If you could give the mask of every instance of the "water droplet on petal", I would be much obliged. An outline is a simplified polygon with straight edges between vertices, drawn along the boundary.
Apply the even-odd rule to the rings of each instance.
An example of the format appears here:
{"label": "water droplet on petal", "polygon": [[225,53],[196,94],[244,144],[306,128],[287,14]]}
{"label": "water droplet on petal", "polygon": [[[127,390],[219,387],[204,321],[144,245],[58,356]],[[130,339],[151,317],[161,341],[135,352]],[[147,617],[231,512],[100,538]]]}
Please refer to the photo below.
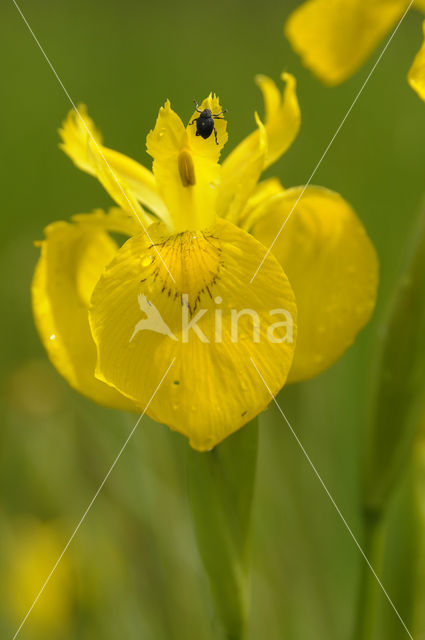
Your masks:
{"label": "water droplet on petal", "polygon": [[153,261],[152,256],[149,255],[142,258],[141,263],[142,267],[146,267],[150,265],[152,262]]}

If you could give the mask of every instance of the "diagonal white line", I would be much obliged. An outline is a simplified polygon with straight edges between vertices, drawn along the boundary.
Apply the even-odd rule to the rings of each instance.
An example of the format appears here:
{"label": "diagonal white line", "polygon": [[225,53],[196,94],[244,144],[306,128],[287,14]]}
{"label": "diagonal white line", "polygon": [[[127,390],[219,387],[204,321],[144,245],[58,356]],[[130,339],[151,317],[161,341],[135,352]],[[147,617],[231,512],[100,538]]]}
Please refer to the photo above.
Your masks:
{"label": "diagonal white line", "polygon": [[341,122],[312,172],[307,182],[281,226],[274,239],[270,245],[250,281],[252,283],[268,256],[285,226],[304,194],[318,170],[335,140],[353,109],[389,46],[410,9],[413,4],[414,0],[411,0],[407,8],[394,29],[385,45],[350,106]]}
{"label": "diagonal white line", "polygon": [[164,260],[150,236],[144,224],[121,185],[116,175],[108,162],[94,137],[89,129],[70,95],[42,46],[28,22],[22,11],[16,1],[17,0],[12,0],[21,17],[37,45],[46,61],[64,92],[70,103],[73,109],[82,123],[89,136],[110,172],[118,187],[127,201],[132,211],[139,222],[166,270],[174,283],[175,280]]}
{"label": "diagonal white line", "polygon": [[174,357],[154,391],[145,408],[132,429],[96,492],[90,502],[73,532],[46,579],[44,583],[13,637],[12,640],[16,640],[17,637],[51,578],[77,533],[112,472],[146,412],[161,385],[175,361]]}
{"label": "diagonal white line", "polygon": [[316,476],[338,514],[373,575],[377,581],[381,589],[397,616],[410,639],[413,640],[413,637],[406,625],[381,581],[367,557],[356,537],[346,520],[318,471],[293,428],[270,389],[252,357],[251,358],[252,363],[263,383],[269,392],[272,399],[286,423],[300,448],[314,472]]}

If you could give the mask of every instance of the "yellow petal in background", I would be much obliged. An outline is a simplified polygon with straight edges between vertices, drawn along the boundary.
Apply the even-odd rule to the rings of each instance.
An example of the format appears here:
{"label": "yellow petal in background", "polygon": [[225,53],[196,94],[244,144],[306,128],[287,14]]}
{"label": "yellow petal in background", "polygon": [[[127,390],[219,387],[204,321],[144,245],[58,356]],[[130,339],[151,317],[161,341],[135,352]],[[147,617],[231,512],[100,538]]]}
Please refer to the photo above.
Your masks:
{"label": "yellow petal in background", "polygon": [[338,194],[319,187],[308,187],[292,214],[288,217],[301,192],[301,187],[288,190],[266,201],[257,212],[257,220],[251,232],[267,247],[271,245],[283,222],[287,221],[272,250],[287,274],[295,293],[298,309],[298,338],[294,362],[288,380],[294,382],[313,377],[326,369],[338,359],[352,343],[360,330],[369,320],[375,305],[378,281],[378,262],[375,250],[363,226],[350,206]]}
{"label": "yellow petal in background", "polygon": [[355,73],[367,59],[403,13],[409,4],[406,0],[308,0],[293,11],[285,25],[285,34],[294,49],[301,57],[303,64],[311,70],[326,84],[331,86],[339,84]]}
{"label": "yellow petal in background", "polygon": [[425,13],[425,0],[415,0],[413,7],[419,11]]}
{"label": "yellow petal in background", "polygon": [[[94,291],[90,316],[92,330],[98,349],[98,376],[144,407],[148,404],[167,368],[174,363],[146,411],[151,417],[186,435],[195,449],[208,450],[260,413],[270,403],[270,396],[251,361],[251,356],[276,393],[284,384],[292,362],[296,331],[296,309],[292,289],[282,269],[272,255],[267,259],[262,271],[252,285],[248,282],[264,254],[264,247],[248,234],[225,220],[218,219],[213,227],[198,233],[188,232],[169,237],[161,226],[153,225],[149,232],[175,279],[173,283],[144,233],[134,237],[124,244],[104,273]],[[233,325],[237,332],[232,333],[232,314],[246,310]],[[285,322],[285,327],[272,328],[278,322]],[[286,311],[284,318],[276,312],[278,308]],[[254,319],[259,322],[258,334],[254,329]],[[288,327],[288,314],[293,322]],[[183,317],[188,321],[185,331]]]}
{"label": "yellow petal in background", "polygon": [[89,140],[91,144],[91,148],[96,150],[104,165],[104,172],[109,168],[117,177],[118,181],[123,181],[131,192],[132,196],[154,213],[162,220],[166,218],[166,209],[158,193],[153,174],[139,163],[123,154],[103,146],[102,138],[93,121],[88,115],[86,107],[78,104],[78,114],[74,109],[69,112],[59,131],[62,141],[61,148],[71,159],[77,167],[94,176],[98,177],[98,168],[95,162],[96,158],[89,146]]}
{"label": "yellow petal in background", "polygon": [[[421,48],[415,58],[412,66],[409,71],[408,76],[408,81],[410,85],[417,93],[421,99],[425,101],[425,39]],[[425,20],[423,26],[424,37],[425,35]]]}
{"label": "yellow petal in background", "polygon": [[[42,522],[34,519],[18,521],[8,533],[10,538],[8,542],[6,566],[2,566],[2,585],[4,589],[4,598],[7,602],[7,610],[15,625],[20,624],[28,611],[63,549],[65,536],[65,527],[57,522],[53,521]],[[55,573],[55,583],[48,584],[32,612],[31,621],[33,637],[44,637],[61,635],[69,629],[76,592],[75,576],[69,558],[65,557]],[[3,545],[5,541],[4,531],[2,531]]]}
{"label": "yellow petal in background", "polygon": [[95,378],[96,350],[90,331],[88,317],[88,306],[92,291],[103,269],[113,258],[117,250],[116,244],[103,229],[90,225],[56,222],[45,228],[45,239],[41,243],[41,255],[36,268],[32,286],[32,303],[35,322],[43,344],[54,366],[73,388],[101,404],[119,409],[136,410],[133,404],[117,392]]}
{"label": "yellow petal in background", "polygon": [[[172,109],[168,100],[159,112],[155,127],[148,135],[146,141],[147,151],[154,159],[153,170],[159,192],[163,199],[171,216],[171,223],[168,227],[175,232],[202,229],[213,223],[216,213],[216,199],[220,168],[218,164],[219,145],[215,144],[214,135],[206,140],[195,136],[194,124],[185,128],[179,116]],[[225,144],[225,129],[220,128],[220,143]]]}

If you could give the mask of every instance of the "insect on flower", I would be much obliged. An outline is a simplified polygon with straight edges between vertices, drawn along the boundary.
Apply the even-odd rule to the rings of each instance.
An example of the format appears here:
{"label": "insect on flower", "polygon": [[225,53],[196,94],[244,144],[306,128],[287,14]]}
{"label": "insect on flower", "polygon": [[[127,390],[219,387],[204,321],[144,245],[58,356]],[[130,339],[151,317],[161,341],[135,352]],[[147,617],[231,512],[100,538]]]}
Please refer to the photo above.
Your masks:
{"label": "insect on flower", "polygon": [[[286,382],[306,380],[325,370],[342,355],[371,316],[376,297],[378,266],[375,250],[359,218],[340,195],[318,186],[284,188],[276,178],[261,179],[262,173],[288,149],[298,133],[301,120],[294,77],[285,72],[283,94],[270,78],[257,76],[266,106],[264,124],[256,114],[257,127],[220,163],[220,155],[228,137],[220,101],[214,93],[206,97],[185,125],[168,101],[159,110],[156,122],[146,138],[146,150],[153,160],[151,170],[103,144],[102,137],[83,106],[70,112],[60,131],[63,149],[79,168],[97,178],[118,205],[108,213],[101,211],[74,216],[71,222],[59,221],[47,226],[32,286],[33,309],[37,327],[53,364],[75,389],[103,405],[138,412],[144,409],[151,418],[187,436],[195,449],[206,451],[261,413]],[[285,310],[293,320],[293,339],[287,340],[286,322],[277,323],[272,319],[277,310]],[[114,240],[115,232],[129,238],[120,247]],[[270,388],[261,381],[253,363],[257,363]],[[172,362],[172,373],[157,385]],[[270,329],[276,329],[276,339],[269,339]],[[284,233],[278,232],[287,218]]]}
{"label": "insect on flower", "polygon": [[214,119],[224,119],[222,116],[227,113],[227,109],[222,111],[217,114],[212,114],[211,110],[207,108],[201,110],[196,100],[194,100],[195,107],[197,112],[201,115],[197,118],[196,118],[189,123],[191,125],[196,123],[196,136],[200,136],[205,139],[208,139],[214,130],[215,140],[217,145],[219,144],[217,137],[217,131],[214,124]]}

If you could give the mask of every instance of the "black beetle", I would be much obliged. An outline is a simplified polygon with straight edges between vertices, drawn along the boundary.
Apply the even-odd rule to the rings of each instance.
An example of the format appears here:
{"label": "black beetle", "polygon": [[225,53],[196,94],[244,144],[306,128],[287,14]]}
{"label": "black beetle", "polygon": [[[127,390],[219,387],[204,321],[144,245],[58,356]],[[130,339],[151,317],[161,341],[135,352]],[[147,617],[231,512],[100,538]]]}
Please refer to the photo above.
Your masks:
{"label": "black beetle", "polygon": [[214,130],[215,140],[218,146],[217,133],[214,123],[214,119],[225,119],[219,116],[221,116],[228,111],[223,109],[219,114],[212,114],[211,110],[207,108],[200,110],[198,103],[194,100],[196,111],[201,115],[188,124],[192,125],[192,124],[196,123],[196,136],[200,136],[205,139],[209,138]]}

